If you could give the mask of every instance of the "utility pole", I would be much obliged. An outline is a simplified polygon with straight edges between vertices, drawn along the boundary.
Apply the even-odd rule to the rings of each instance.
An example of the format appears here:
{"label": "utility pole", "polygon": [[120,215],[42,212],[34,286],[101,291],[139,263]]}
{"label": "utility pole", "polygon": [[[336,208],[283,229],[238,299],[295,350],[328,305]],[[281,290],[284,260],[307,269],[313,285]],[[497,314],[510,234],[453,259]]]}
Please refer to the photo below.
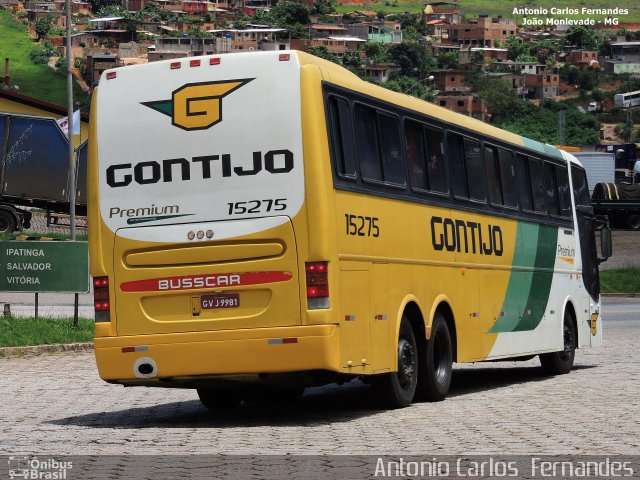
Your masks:
{"label": "utility pole", "polygon": [[566,116],[566,112],[567,111],[563,110],[558,111],[557,132],[557,141],[559,145],[565,145],[565,134]]}
{"label": "utility pole", "polygon": [[[66,49],[67,71],[67,99],[68,121],[68,162],[69,166],[68,181],[69,208],[70,210],[70,240],[74,241],[76,237],[75,227],[76,185],[76,178],[75,176],[76,168],[74,142],[73,134],[74,130],[74,120],[73,115],[74,111],[73,98],[73,58],[71,47],[71,0],[66,0]],[[73,326],[78,329],[78,304],[79,296],[77,292],[74,295],[74,317]]]}

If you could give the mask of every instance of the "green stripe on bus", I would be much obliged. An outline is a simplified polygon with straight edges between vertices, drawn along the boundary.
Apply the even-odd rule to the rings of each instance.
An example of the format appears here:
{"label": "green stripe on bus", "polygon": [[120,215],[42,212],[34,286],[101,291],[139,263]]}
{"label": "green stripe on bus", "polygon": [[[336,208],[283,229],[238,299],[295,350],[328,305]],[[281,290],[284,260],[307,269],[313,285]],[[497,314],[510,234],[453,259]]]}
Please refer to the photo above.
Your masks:
{"label": "green stripe on bus", "polygon": [[536,271],[533,275],[531,286],[527,302],[520,321],[512,331],[527,331],[535,329],[541,321],[544,315],[548,301],[551,285],[553,278],[553,270],[555,262],[558,228],[545,226],[541,226],[539,232],[538,237],[536,257],[534,266]]}
{"label": "green stripe on bus", "polygon": [[[487,333],[510,332],[520,323],[523,308],[529,296],[533,276],[533,272],[512,270],[505,295],[505,300],[500,313],[491,329]],[[514,255],[512,263],[514,267],[530,268],[534,266],[536,258],[539,230],[539,226],[532,223],[518,222]]]}
{"label": "green stripe on bus", "polygon": [[[514,268],[511,273],[500,315],[487,333],[496,333],[516,331],[527,331],[535,329],[539,324],[544,316],[552,282],[558,231],[556,227],[540,226],[519,221],[516,236],[516,246],[512,264]],[[536,270],[520,271],[517,267]]]}

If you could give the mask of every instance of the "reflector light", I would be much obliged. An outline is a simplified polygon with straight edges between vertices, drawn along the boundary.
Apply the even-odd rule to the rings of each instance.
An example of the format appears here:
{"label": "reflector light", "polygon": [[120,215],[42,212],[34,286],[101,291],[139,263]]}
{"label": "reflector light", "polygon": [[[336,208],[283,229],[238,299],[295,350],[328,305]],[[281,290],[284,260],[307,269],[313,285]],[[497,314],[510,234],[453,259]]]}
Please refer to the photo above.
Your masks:
{"label": "reflector light", "polygon": [[108,72],[106,75],[106,79],[108,80],[116,78],[117,74],[117,72]]}
{"label": "reflector light", "polygon": [[221,59],[216,57],[217,58],[211,58],[209,62],[210,65],[219,65],[221,61]]}
{"label": "reflector light", "polygon": [[170,64],[170,68],[173,69],[180,69],[181,67],[181,63],[179,62],[173,62]]}
{"label": "reflector light", "polygon": [[201,61],[199,60],[191,60],[190,63],[190,67],[197,67],[201,65]]}
{"label": "reflector light", "polygon": [[280,54],[279,57],[279,61],[289,61],[290,59],[290,54]]}

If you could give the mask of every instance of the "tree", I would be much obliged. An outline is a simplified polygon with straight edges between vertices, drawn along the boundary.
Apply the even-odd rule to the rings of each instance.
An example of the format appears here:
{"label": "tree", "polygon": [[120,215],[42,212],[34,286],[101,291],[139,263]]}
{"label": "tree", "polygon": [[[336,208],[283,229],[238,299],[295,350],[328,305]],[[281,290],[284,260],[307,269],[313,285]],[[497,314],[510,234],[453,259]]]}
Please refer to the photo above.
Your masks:
{"label": "tree", "polygon": [[327,15],[336,12],[336,5],[335,0],[314,0],[314,13],[321,15]]}
{"label": "tree", "polygon": [[394,79],[392,79],[381,85],[384,87],[393,91],[413,96],[420,99],[429,101],[433,100],[434,95],[432,90],[427,90],[424,84],[414,78],[405,76],[401,76]]}
{"label": "tree", "polygon": [[89,0],[91,7],[91,12],[100,12],[103,8],[108,7],[120,6],[122,2],[119,0]]}
{"label": "tree", "polygon": [[514,36],[508,36],[502,44],[502,48],[507,49],[508,53],[508,58],[515,61],[522,55],[529,55],[529,48],[521,39]]}
{"label": "tree", "polygon": [[209,33],[196,26],[192,26],[187,32],[187,34],[191,37],[203,38],[209,36]]}
{"label": "tree", "polygon": [[351,67],[353,69],[361,68],[363,61],[359,51],[355,50],[347,50],[344,55],[342,59],[342,64],[347,67]]}
{"label": "tree", "polygon": [[458,53],[454,51],[448,52],[440,55],[437,59],[438,67],[444,69],[457,69],[459,65]]}
{"label": "tree", "polygon": [[602,39],[595,30],[587,28],[582,25],[576,25],[571,27],[567,30],[566,39],[570,44],[575,45],[580,49],[591,50],[598,50],[603,40]]}
{"label": "tree", "polygon": [[401,75],[422,78],[427,74],[429,70],[434,68],[435,62],[433,58],[429,55],[425,46],[417,43],[402,43],[398,44],[394,44],[389,50],[391,61],[399,65],[401,69]]}
{"label": "tree", "polygon": [[312,46],[308,48],[307,53],[332,62],[340,65],[340,60],[338,56],[328,51],[328,49],[324,46]]}
{"label": "tree", "polygon": [[288,1],[275,5],[268,13],[262,13],[254,17],[254,22],[258,21],[259,23],[272,24],[280,28],[288,29],[290,38],[308,38],[309,36],[305,26],[310,23],[309,10],[305,5],[299,3]]}
{"label": "tree", "polygon": [[48,16],[39,18],[35,23],[36,41],[40,41],[46,37],[51,29],[51,17],[49,14]]}
{"label": "tree", "polygon": [[471,63],[478,64],[482,63],[484,62],[485,54],[484,50],[476,50],[471,53],[471,58],[470,56]]}
{"label": "tree", "polygon": [[547,39],[543,38],[536,40],[531,48],[531,54],[534,55],[539,63],[546,63],[549,58],[557,51],[557,45],[554,41]]}
{"label": "tree", "polygon": [[290,1],[286,1],[282,3],[279,3],[269,11],[274,23],[283,28],[287,28],[296,24],[306,25],[310,23],[309,13],[310,14],[308,7],[300,3]]}
{"label": "tree", "polygon": [[391,57],[389,53],[389,45],[381,42],[372,41],[368,41],[363,44],[363,51],[367,60],[370,64],[391,62]]}
{"label": "tree", "polygon": [[488,113],[492,116],[492,121],[509,116],[515,108],[518,101],[517,94],[514,88],[508,83],[498,78],[483,76],[470,77],[468,82],[478,92],[480,96],[486,103]]}

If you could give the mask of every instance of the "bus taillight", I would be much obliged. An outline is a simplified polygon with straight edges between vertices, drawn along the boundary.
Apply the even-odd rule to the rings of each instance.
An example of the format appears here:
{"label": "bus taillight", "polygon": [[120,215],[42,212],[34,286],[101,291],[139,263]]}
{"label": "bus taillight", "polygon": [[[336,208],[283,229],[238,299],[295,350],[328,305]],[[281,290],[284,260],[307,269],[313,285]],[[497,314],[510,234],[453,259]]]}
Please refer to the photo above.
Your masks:
{"label": "bus taillight", "polygon": [[95,321],[98,322],[110,322],[110,307],[109,284],[108,277],[94,277],[93,281],[94,295]]}
{"label": "bus taillight", "polygon": [[329,308],[329,296],[328,273],[328,262],[308,262],[305,264],[306,276],[307,300],[309,309],[325,309]]}

